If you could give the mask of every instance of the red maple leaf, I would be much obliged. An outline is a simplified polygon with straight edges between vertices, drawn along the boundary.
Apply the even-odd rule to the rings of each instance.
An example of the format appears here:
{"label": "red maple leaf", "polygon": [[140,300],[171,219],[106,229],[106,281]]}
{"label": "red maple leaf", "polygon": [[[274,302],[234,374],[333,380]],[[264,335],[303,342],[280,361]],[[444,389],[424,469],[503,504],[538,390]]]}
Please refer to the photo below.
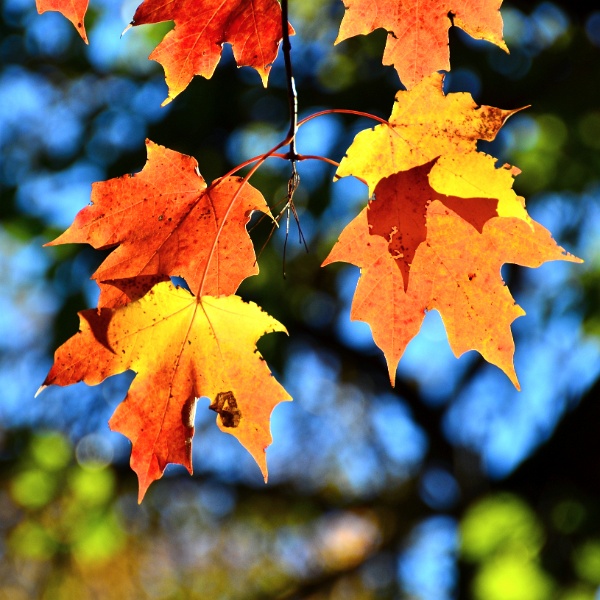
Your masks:
{"label": "red maple leaf", "polygon": [[[237,176],[221,179],[208,186],[199,173],[196,159],[147,141],[148,161],[141,172],[93,184],[91,204],[80,211],[71,226],[49,245],[72,243],[90,243],[95,249],[116,248],[92,275],[102,288],[98,307],[109,306],[114,307],[145,294],[154,284],[171,276],[182,276],[195,295],[232,295],[245,278],[258,273],[254,248],[245,228],[253,210],[271,213],[261,193]],[[121,286],[118,280],[127,280]]]}
{"label": "red maple leaf", "polygon": [[275,0],[169,0],[145,0],[136,11],[132,22],[133,26],[166,21],[175,21],[175,29],[167,34],[164,39],[151,54],[149,58],[158,62],[164,67],[169,92],[168,103],[184,90],[195,74],[207,78],[211,77],[221,57],[222,45],[227,42],[232,45],[234,56],[238,66],[250,66],[257,70],[265,87],[271,66],[277,55],[279,44],[282,38],[282,21],[280,4]]}

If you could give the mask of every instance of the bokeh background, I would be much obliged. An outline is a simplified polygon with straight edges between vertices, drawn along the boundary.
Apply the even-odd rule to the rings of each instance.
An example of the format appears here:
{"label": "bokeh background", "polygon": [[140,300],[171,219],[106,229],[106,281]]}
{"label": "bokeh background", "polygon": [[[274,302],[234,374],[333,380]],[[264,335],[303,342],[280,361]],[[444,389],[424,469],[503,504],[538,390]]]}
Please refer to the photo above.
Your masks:
{"label": "bokeh background", "polygon": [[[97,288],[89,279],[103,255],[84,246],[41,247],[65,229],[89,199],[90,183],[141,170],[145,160],[144,137],[197,158],[207,182],[274,145],[287,130],[287,105],[282,57],[275,63],[267,91],[251,69],[236,69],[228,47],[212,81],[197,79],[170,106],[159,108],[167,92],[160,66],[146,57],[171,25],[137,27],[120,38],[136,7],[135,1],[93,0],[86,21],[91,44],[85,47],[70,23],[56,13],[37,14],[33,0],[3,0],[0,20],[0,599],[241,599],[600,600],[600,403],[594,400],[600,388],[600,10],[590,12],[577,2],[505,2],[502,10],[510,56],[455,29],[450,31],[452,71],[446,80],[447,91],[470,91],[478,102],[506,108],[532,105],[509,120],[495,142],[480,148],[524,170],[514,186],[525,197],[532,216],[550,229],[561,245],[585,259],[585,265],[550,263],[536,270],[505,266],[502,273],[527,316],[515,322],[516,364],[523,390],[518,394],[504,375],[471,352],[456,360],[450,351],[438,313],[432,311],[401,362],[396,389],[390,388],[383,360],[364,323],[349,323],[349,309],[359,270],[347,264],[318,268],[342,229],[366,202],[366,187],[351,179],[332,182],[334,169],[318,161],[300,164],[301,186],[294,197],[310,252],[305,253],[292,220],[283,279],[284,226],[260,255],[260,275],[246,281],[239,291],[286,325],[291,336],[266,335],[258,345],[278,378],[295,398],[274,410],[269,485],[237,441],[219,431],[205,398],[198,403],[193,476],[172,465],[138,507],[127,439],[108,430],[107,422],[134,374],[117,376],[96,387],[49,388],[33,399],[51,364],[54,349],[78,330],[77,311],[96,305]],[[302,116],[330,107],[360,109],[387,118],[399,83],[394,70],[380,65],[385,33],[380,31],[332,46],[344,8],[340,1],[291,0],[293,59]],[[299,151],[340,160],[356,132],[373,124],[348,115],[330,115],[312,121],[300,130]],[[252,178],[275,210],[285,194],[289,165],[273,159]],[[264,221],[251,231],[259,249],[270,232]]]}

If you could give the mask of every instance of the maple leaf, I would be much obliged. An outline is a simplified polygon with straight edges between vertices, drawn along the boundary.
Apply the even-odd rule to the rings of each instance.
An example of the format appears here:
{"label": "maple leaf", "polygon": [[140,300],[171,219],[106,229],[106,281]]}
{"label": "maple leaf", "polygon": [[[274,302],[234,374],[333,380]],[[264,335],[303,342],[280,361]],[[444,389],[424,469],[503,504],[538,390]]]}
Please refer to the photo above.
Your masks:
{"label": "maple leaf", "polygon": [[337,170],[336,177],[355,175],[366,181],[371,194],[381,178],[428,163],[437,157],[429,176],[430,185],[439,193],[467,198],[481,197],[498,199],[498,216],[512,216],[528,221],[523,199],[517,196],[512,188],[514,176],[521,172],[514,167],[495,168],[496,159],[477,150],[477,140],[492,141],[509,116],[523,109],[505,110],[485,105],[477,105],[469,93],[443,94],[443,75],[436,73],[426,78],[411,91],[398,91],[389,122],[358,133]]}
{"label": "maple leaf", "polygon": [[436,71],[449,69],[448,29],[453,23],[474,38],[491,42],[508,52],[502,36],[503,23],[499,10],[503,0],[430,0],[426,2],[419,0],[343,0],[346,9],[335,44],[350,37],[368,34],[378,28],[384,28],[388,33],[382,64],[395,67],[402,82],[408,90],[413,87],[425,77]]}
{"label": "maple leaf", "polygon": [[72,23],[86,44],[88,43],[84,22],[84,17],[88,7],[89,0],[36,0],[36,6],[39,14],[49,11],[58,11]]}
{"label": "maple leaf", "polygon": [[[238,177],[221,179],[208,186],[197,170],[197,160],[146,140],[148,159],[141,172],[93,184],[90,205],[81,210],[70,227],[49,245],[72,243],[88,243],[98,250],[117,246],[91,277],[99,283],[101,291],[98,307],[115,307],[142,296],[156,283],[170,276],[182,276],[196,296],[233,294],[245,278],[259,273],[252,242],[245,228],[253,209],[271,215],[262,193]],[[127,280],[125,286],[120,286],[117,280]]]}
{"label": "maple leaf", "polygon": [[[238,66],[249,66],[257,70],[265,87],[282,38],[281,9],[278,0],[182,0],[177,2],[160,0],[145,0],[136,11],[132,22],[133,26],[168,21],[175,21],[175,29],[167,34],[164,39],[148,57],[160,63],[164,68],[169,94],[163,105],[169,102],[184,90],[195,74],[208,78],[212,76],[221,56],[223,43],[230,42]],[[290,34],[295,33],[290,25]]]}
{"label": "maple leaf", "polygon": [[361,268],[361,274],[352,303],[351,318],[367,322],[371,328],[374,340],[384,353],[392,385],[394,385],[397,365],[409,342],[418,333],[426,312],[435,309],[441,314],[452,350],[457,357],[472,349],[477,350],[486,360],[502,369],[518,389],[519,385],[513,364],[514,344],[510,327],[514,320],[525,313],[514,301],[500,275],[500,267],[507,262],[535,268],[550,260],[581,261],[558,246],[545,228],[531,219],[527,222],[519,218],[496,216],[495,202],[485,198],[466,199],[441,195],[429,185],[428,172],[435,162],[384,178],[375,188],[375,198],[344,230],[322,266],[338,261],[348,262]]}
{"label": "maple leaf", "polygon": [[166,281],[158,284],[143,297],[123,307],[80,311],[80,330],[56,351],[54,363],[41,388],[50,385],[66,386],[82,381],[90,385],[97,385],[109,376],[132,369],[136,374],[126,398],[117,408],[110,421],[111,429],[122,433],[132,441],[131,467],[138,474],[140,503],[150,484],[162,476],[167,463],[180,463],[192,473],[191,447],[193,434],[196,399],[205,396],[213,400],[210,408],[216,411],[219,429],[237,438],[253,457],[267,479],[266,450],[272,440],[269,424],[272,410],[279,402],[292,400],[286,391],[273,377],[256,347],[257,340],[265,333],[287,330],[253,303],[246,303],[238,296],[196,297]]}

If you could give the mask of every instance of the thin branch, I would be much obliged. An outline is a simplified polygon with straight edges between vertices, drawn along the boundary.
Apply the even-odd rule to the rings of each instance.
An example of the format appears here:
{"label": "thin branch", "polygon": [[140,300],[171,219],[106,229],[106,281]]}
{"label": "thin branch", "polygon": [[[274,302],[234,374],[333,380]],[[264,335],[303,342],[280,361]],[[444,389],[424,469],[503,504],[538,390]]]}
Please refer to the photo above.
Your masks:
{"label": "thin branch", "polygon": [[290,126],[287,137],[289,141],[289,159],[294,164],[297,159],[295,140],[298,127],[298,102],[296,89],[293,75],[291,59],[291,46],[289,33],[288,6],[288,0],[281,0],[282,22],[282,49],[284,58],[286,74],[287,88],[290,122]]}
{"label": "thin branch", "polygon": [[301,120],[297,125],[299,127],[311,120],[315,118],[329,114],[349,114],[362,117],[368,118],[377,121],[382,124],[390,126],[392,125],[387,120],[365,112],[348,109],[327,109],[310,115]]}
{"label": "thin branch", "polygon": [[[288,160],[288,156],[287,153],[277,153],[273,149],[265,153],[246,160],[235,167],[228,172],[224,175],[219,178],[224,179],[234,174],[241,169],[257,161],[261,161],[260,165],[268,158],[274,157],[286,160]],[[277,149],[281,147],[286,144],[285,139],[282,143],[278,144]]]}
{"label": "thin branch", "polygon": [[[234,194],[223,216],[219,227],[206,262],[203,275],[201,281],[200,293],[198,295],[199,298],[203,296],[204,284],[205,284],[209,266],[211,261],[217,244],[216,243],[220,235],[232,209],[241,193],[242,189],[252,176],[269,157],[275,155],[278,149],[286,145],[287,141],[286,139],[272,148],[266,153],[262,155],[251,169],[244,177],[241,182],[239,187]],[[238,169],[238,166],[234,171]]]}
{"label": "thin branch", "polygon": [[309,160],[318,160],[329,164],[336,167],[340,167],[338,162],[323,156],[315,155],[298,155],[298,161]]}
{"label": "thin branch", "polygon": [[[318,160],[332,165],[338,167],[340,163],[331,159],[317,155],[298,155],[298,161],[307,160]],[[364,184],[368,186],[368,182],[364,179],[353,174],[353,177]],[[337,180],[341,178],[339,175],[335,174],[333,179]]]}

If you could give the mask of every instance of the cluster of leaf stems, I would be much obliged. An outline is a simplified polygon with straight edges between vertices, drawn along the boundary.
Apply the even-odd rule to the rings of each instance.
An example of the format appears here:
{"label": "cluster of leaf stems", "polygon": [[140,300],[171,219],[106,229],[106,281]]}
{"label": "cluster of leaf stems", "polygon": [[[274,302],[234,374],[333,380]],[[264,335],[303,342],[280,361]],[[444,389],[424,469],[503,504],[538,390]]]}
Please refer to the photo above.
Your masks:
{"label": "cluster of leaf stems", "polygon": [[[255,163],[243,179],[242,184],[234,195],[228,211],[231,209],[245,184],[267,159],[273,157],[290,161],[291,165],[291,173],[288,183],[285,204],[274,220],[276,227],[284,214],[287,214],[287,221],[286,234],[283,252],[283,274],[285,278],[285,256],[289,231],[290,212],[292,214],[298,227],[300,241],[308,251],[307,245],[301,229],[298,215],[293,200],[294,193],[300,184],[300,179],[297,169],[297,163],[306,160],[319,160],[334,166],[338,167],[339,163],[329,158],[317,155],[303,155],[298,153],[296,149],[296,138],[299,127],[313,119],[328,114],[348,114],[368,118],[389,126],[389,122],[369,113],[348,109],[329,109],[317,112],[303,119],[298,122],[298,97],[293,74],[289,28],[288,9],[288,0],[281,0],[282,34],[282,51],[284,58],[290,124],[286,137],[275,146],[263,154],[251,158],[241,163],[228,172],[223,178],[230,176],[245,167]],[[287,153],[282,153],[277,151],[286,146],[290,147]],[[268,243],[274,231],[273,227],[263,247]],[[362,178],[356,178],[361,181],[366,184]]]}

